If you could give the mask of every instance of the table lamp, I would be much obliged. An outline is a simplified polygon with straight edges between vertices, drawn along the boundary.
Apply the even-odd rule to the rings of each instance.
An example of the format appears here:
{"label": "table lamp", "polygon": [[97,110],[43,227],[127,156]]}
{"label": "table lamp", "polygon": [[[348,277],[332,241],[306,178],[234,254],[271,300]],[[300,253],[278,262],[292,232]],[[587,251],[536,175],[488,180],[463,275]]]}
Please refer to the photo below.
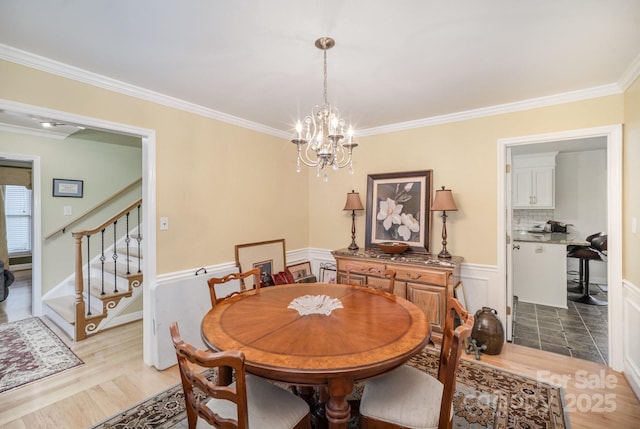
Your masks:
{"label": "table lamp", "polygon": [[457,208],[453,198],[451,190],[446,189],[443,185],[441,190],[436,190],[436,194],[431,209],[433,211],[442,211],[442,243],[443,247],[441,251],[438,255],[439,258],[451,258],[451,254],[447,250],[446,246],[447,242],[446,221],[447,216],[446,211],[457,211]]}
{"label": "table lamp", "polygon": [[358,250],[359,248],[355,241],[355,234],[356,230],[355,225],[355,210],[365,210],[362,204],[358,193],[352,190],[352,192],[347,194],[347,198],[345,206],[343,210],[347,211],[350,210],[352,211],[352,227],[351,231],[352,235],[352,241],[348,248],[350,250]]}

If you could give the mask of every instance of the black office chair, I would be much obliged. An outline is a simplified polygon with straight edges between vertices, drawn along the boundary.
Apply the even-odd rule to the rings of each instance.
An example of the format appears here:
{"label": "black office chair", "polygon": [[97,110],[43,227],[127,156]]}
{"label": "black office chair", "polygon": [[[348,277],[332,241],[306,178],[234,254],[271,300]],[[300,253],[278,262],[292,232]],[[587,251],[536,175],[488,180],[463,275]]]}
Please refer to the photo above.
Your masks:
{"label": "black office chair", "polygon": [[572,301],[592,305],[609,305],[606,301],[599,300],[590,295],[589,288],[589,261],[604,261],[603,256],[606,256],[607,246],[607,235],[600,233],[589,235],[586,240],[590,242],[590,246],[569,246],[567,256],[579,259],[579,286],[575,289],[569,289],[570,292],[577,292],[582,294],[579,296],[569,296],[568,299]]}

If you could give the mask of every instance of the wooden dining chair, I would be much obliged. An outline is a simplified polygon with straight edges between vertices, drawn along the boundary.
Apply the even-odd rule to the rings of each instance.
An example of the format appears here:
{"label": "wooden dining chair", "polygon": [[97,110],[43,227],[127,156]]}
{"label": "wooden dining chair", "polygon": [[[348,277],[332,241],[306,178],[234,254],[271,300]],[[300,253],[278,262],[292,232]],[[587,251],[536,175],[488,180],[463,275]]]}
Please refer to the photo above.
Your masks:
{"label": "wooden dining chair", "polygon": [[346,274],[346,280],[347,284],[352,284],[352,274],[360,275],[381,277],[387,281],[384,286],[378,286],[378,284],[372,284],[368,282],[367,286],[374,289],[380,289],[392,294],[394,293],[396,272],[391,269],[384,269],[374,266],[352,265],[348,264],[345,266]]}
{"label": "wooden dining chair", "polygon": [[[450,297],[447,302],[447,310],[437,377],[433,377],[420,370],[408,365],[404,365],[378,378],[366,381],[360,404],[360,429],[397,429],[409,427],[423,429],[429,428],[448,429],[452,427],[452,411],[456,380],[456,372],[465,341],[471,334],[475,318],[464,309],[457,299]],[[457,319],[461,325],[455,327]]]}
{"label": "wooden dining chair", "polygon": [[[232,273],[220,278],[213,277],[208,279],[207,281],[209,288],[212,306],[213,307],[219,302],[223,300],[246,291],[246,287],[244,279],[252,275],[253,274],[254,288],[259,291],[261,284],[260,277],[261,273],[259,268],[254,268],[254,269],[240,273]],[[218,298],[216,292],[216,285],[225,284],[232,281],[239,281],[239,290],[234,291],[221,298]]]}
{"label": "wooden dining chair", "polygon": [[[258,428],[287,429],[311,429],[311,424],[308,404],[288,391],[258,377],[245,373],[245,355],[239,351],[212,352],[198,349],[194,346],[183,341],[180,335],[177,322],[173,322],[170,327],[170,332],[177,357],[184,394],[189,429],[204,428],[201,419],[213,427],[235,428],[239,429]],[[201,372],[203,368],[218,368],[229,367],[235,374],[235,382],[226,386],[219,385],[211,381]]]}

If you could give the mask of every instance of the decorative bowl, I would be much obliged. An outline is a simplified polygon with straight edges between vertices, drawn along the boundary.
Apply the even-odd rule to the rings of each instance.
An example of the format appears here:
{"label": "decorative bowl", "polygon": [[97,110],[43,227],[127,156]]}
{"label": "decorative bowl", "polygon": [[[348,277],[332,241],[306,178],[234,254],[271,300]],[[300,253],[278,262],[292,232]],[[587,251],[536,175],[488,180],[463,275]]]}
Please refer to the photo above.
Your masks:
{"label": "decorative bowl", "polygon": [[409,245],[404,243],[398,242],[385,242],[383,243],[378,243],[378,247],[384,252],[393,254],[397,254],[405,252],[409,247]]}

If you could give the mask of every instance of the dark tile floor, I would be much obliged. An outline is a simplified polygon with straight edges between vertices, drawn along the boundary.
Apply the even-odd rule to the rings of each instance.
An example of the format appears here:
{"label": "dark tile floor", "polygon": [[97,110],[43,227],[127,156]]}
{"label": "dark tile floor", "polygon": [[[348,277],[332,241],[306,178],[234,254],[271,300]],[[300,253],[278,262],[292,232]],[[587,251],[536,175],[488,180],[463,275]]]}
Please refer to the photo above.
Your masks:
{"label": "dark tile floor", "polygon": [[[600,363],[606,364],[608,357],[608,306],[597,306],[568,301],[568,309],[516,301],[518,297],[514,297],[514,306],[513,343]],[[603,301],[607,301],[607,293],[606,286],[590,284],[590,293],[596,298]],[[570,282],[569,286],[576,286]],[[568,293],[573,296],[578,294]]]}

